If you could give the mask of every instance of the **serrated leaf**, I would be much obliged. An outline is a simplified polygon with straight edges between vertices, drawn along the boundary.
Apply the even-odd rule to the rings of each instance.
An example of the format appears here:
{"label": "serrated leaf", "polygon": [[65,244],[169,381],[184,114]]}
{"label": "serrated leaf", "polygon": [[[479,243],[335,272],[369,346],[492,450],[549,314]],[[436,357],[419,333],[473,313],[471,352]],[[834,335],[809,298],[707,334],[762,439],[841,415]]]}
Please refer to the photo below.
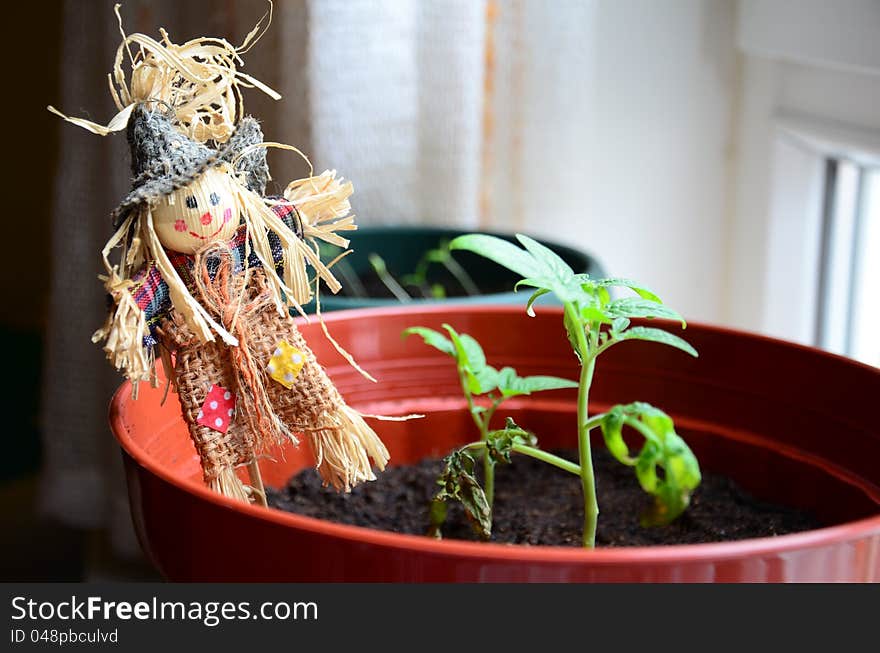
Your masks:
{"label": "serrated leaf", "polygon": [[639,340],[655,342],[680,349],[694,357],[698,357],[697,351],[687,342],[681,338],[661,329],[650,327],[633,327],[617,335],[619,340]]}
{"label": "serrated leaf", "polygon": [[523,234],[517,234],[516,237],[519,241],[541,266],[549,272],[549,276],[563,283],[567,283],[574,279],[574,272],[571,268],[565,261],[549,248],[535,240]]}
{"label": "serrated leaf", "polygon": [[470,234],[454,238],[449,245],[450,250],[463,250],[470,251],[489,259],[515,272],[524,278],[537,277],[542,276],[543,270],[536,260],[526,251],[507,241],[497,237],[484,234]]}
{"label": "serrated leaf", "polygon": [[404,338],[410,335],[417,335],[421,336],[426,344],[435,348],[442,352],[455,358],[455,348],[452,342],[441,333],[432,329],[425,327],[416,326],[405,329],[402,334]]}
{"label": "serrated leaf", "polygon": [[632,280],[623,278],[606,278],[595,282],[598,287],[625,287],[634,291],[641,297],[655,302],[662,303],[661,299],[654,293],[640,284]]}
{"label": "serrated leaf", "polygon": [[615,317],[640,318],[667,318],[677,320],[681,322],[683,328],[686,327],[686,322],[680,314],[672,309],[654,301],[645,299],[638,297],[630,297],[610,302],[604,309],[608,315]]}

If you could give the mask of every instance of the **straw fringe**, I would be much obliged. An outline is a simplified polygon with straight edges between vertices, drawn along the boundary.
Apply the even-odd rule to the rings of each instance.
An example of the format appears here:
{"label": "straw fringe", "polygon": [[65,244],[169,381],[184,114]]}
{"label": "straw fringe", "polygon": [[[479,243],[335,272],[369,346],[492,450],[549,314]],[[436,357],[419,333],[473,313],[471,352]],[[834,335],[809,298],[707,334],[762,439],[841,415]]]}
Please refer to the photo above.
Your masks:
{"label": "straw fringe", "polygon": [[[109,361],[132,382],[132,397],[137,399],[138,383],[149,380],[154,387],[157,383],[153,353],[142,344],[147,331],[144,313],[137,305],[131,293],[133,284],[128,275],[129,264],[140,261],[138,252],[140,240],[136,237],[131,240],[134,249],[126,244],[125,237],[133,225],[133,217],[129,217],[109,239],[102,251],[102,261],[107,275],[99,275],[107,292],[113,299],[115,308],[108,316],[103,326],[95,331],[90,339],[94,344],[106,339],[103,349]],[[110,251],[121,244],[123,248],[121,272],[120,266],[111,264],[109,260]]]}
{"label": "straw fringe", "polygon": [[250,503],[250,492],[243,482],[239,479],[233,467],[226,467],[220,471],[216,477],[210,480],[209,487],[214,491],[226,496],[246,503]]}
{"label": "straw fringe", "polygon": [[147,332],[145,316],[133,299],[130,288],[133,284],[130,280],[123,280],[113,273],[105,282],[105,287],[114,299],[117,307],[109,315],[104,325],[93,333],[91,339],[94,344],[106,339],[103,350],[111,364],[132,382],[132,395],[136,400],[139,381],[149,381],[155,387],[157,383],[154,358],[152,351],[143,346],[143,339]]}
{"label": "straw fringe", "polygon": [[312,176],[290,182],[283,193],[284,197],[293,204],[304,217],[304,236],[312,238],[316,238],[341,247],[348,247],[349,241],[337,232],[355,231],[357,227],[354,221],[354,215],[350,215],[351,207],[349,199],[353,192],[353,183],[342,178],[336,179],[336,170],[327,170],[317,176]]}
{"label": "straw fringe", "polygon": [[349,492],[352,487],[362,482],[376,480],[370,462],[371,458],[380,471],[384,470],[390,456],[386,448],[376,434],[365,422],[359,413],[343,403],[334,413],[323,413],[322,418],[323,427],[316,429],[303,429],[307,434],[316,459],[316,468],[324,483],[330,485],[338,491]]}

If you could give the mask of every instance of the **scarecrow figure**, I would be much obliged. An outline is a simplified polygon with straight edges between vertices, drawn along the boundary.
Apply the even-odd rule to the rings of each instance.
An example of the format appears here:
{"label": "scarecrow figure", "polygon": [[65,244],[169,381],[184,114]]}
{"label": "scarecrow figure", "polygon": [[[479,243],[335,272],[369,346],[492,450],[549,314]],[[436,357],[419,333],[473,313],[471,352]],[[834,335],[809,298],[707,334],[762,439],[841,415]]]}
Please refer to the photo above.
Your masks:
{"label": "scarecrow figure", "polygon": [[[317,255],[316,238],[345,246],[349,242],[335,232],[355,229],[348,199],[353,188],[330,171],[291,183],[280,198],[263,197],[269,175],[262,132],[255,119],[242,116],[238,84],[255,85],[272,95],[272,90],[235,70],[234,63],[258,29],[238,49],[219,39],[203,39],[176,46],[163,31],[164,45],[138,34],[123,38],[115,68],[120,112],[107,127],[59,115],[100,135],[126,127],[132,158],[132,189],[114,212],[116,231],[103,250],[104,283],[113,304],[106,323],[92,338],[103,342],[108,359],[131,380],[135,397],[140,380],[156,385],[155,358],[159,356],[178,395],[187,427],[200,457],[206,484],[227,496],[266,503],[256,459],[273,446],[307,436],[315,454],[317,470],[326,484],[343,491],[374,477],[370,461],[383,470],[389,452],[360,414],[347,405],[304,341],[288,312],[312,299],[305,263],[309,263],[334,293],[340,285]],[[121,71],[122,50],[131,42],[141,44],[141,52],[132,58],[132,89],[127,89]],[[234,470],[247,464],[252,487],[244,486]],[[119,264],[110,263],[110,252],[121,247]]]}

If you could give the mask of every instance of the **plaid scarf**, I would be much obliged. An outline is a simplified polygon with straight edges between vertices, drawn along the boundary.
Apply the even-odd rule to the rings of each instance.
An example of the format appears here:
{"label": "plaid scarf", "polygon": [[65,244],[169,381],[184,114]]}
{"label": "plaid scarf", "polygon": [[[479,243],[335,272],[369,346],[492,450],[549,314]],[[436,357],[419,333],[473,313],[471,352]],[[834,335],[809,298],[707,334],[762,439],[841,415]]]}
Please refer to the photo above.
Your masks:
{"label": "plaid scarf", "polygon": [[[161,276],[155,262],[150,261],[133,279],[134,285],[132,292],[136,305],[144,311],[149,334],[144,337],[143,343],[145,347],[151,348],[157,344],[156,330],[163,318],[168,316],[172,308],[168,286]],[[194,259],[192,255],[166,250],[170,261],[186,286],[191,290],[194,286],[193,271]],[[244,269],[247,243],[247,226],[242,224],[228,243],[233,254],[234,271],[239,272]],[[297,232],[296,213],[292,204],[276,204],[271,207],[274,212],[292,231]],[[268,235],[274,263],[280,268],[282,261],[282,249],[280,240],[276,234],[270,231]],[[262,267],[262,264],[252,250],[246,261],[248,269]]]}

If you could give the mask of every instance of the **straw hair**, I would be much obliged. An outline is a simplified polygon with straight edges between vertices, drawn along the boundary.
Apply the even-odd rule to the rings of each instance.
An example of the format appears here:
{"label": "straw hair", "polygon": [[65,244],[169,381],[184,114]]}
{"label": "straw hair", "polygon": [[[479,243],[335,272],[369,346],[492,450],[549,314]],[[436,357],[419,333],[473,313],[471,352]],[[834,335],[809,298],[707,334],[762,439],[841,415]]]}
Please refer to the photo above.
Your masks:
{"label": "straw hair", "polygon": [[[280,99],[280,94],[258,80],[238,70],[243,63],[241,57],[262,37],[272,20],[272,2],[269,9],[237,48],[224,39],[204,37],[191,40],[181,45],[173,43],[165,29],[160,29],[161,41],[139,33],[128,35],[124,32],[118,3],[115,8],[122,40],[117,50],[112,72],[108,76],[110,94],[119,112],[105,126],[82,118],[70,117],[50,106],[49,110],[62,118],[95,134],[104,135],[125,129],[134,106],[144,101],[160,101],[175,111],[181,133],[199,142],[211,140],[221,143],[228,139],[243,116],[242,88],[256,88],[274,99]],[[123,68],[126,52],[130,68],[130,83],[126,78]]]}

